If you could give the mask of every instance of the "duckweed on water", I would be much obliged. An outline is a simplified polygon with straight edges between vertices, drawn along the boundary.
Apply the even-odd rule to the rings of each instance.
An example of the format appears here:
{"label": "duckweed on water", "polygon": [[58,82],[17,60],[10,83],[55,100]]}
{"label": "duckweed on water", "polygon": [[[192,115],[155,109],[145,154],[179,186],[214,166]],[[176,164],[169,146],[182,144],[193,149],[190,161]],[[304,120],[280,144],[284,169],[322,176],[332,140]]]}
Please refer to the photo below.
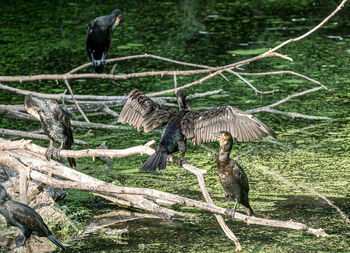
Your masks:
{"label": "duckweed on water", "polygon": [[[289,148],[267,141],[252,143],[235,143],[231,157],[236,157],[255,147],[251,152],[238,158],[248,176],[251,189],[249,195],[253,210],[272,219],[300,221],[314,228],[324,228],[330,237],[320,238],[298,231],[244,224],[238,221],[227,220],[229,226],[239,238],[245,252],[350,252],[350,228],[338,213],[322,199],[304,187],[310,187],[328,198],[350,216],[350,171],[349,160],[350,134],[349,107],[350,101],[349,58],[349,9],[346,5],[327,25],[306,38],[282,48],[279,52],[293,58],[292,63],[276,57],[261,60],[245,66],[244,72],[261,72],[277,70],[291,70],[308,76],[324,84],[334,91],[321,91],[294,99],[276,108],[283,111],[330,117],[331,121],[315,121],[262,113],[255,115],[279,134],[277,141]],[[54,4],[43,1],[16,1],[16,8],[9,2],[0,4],[3,11],[0,17],[0,75],[30,75],[48,73],[63,73],[86,62],[85,49],[85,30],[89,21],[96,16],[105,15],[117,7],[124,11],[125,19],[113,36],[109,54],[109,58],[147,53],[200,64],[219,66],[248,58],[247,53],[260,53],[260,48],[271,48],[286,40],[300,35],[318,24],[336,5],[339,1],[241,1],[143,1],[133,1],[108,2],[101,4],[91,1],[60,1]],[[233,252],[234,245],[224,234],[211,214],[190,207],[176,206],[177,210],[199,216],[199,222],[175,220],[171,222],[153,219],[140,219],[112,226],[115,228],[128,228],[128,232],[119,244],[114,238],[99,233],[69,241],[71,252]],[[199,200],[203,200],[195,176],[172,164],[168,164],[166,170],[155,174],[141,173],[139,169],[148,156],[136,156],[114,159],[111,168],[97,159],[86,158],[77,160],[79,171],[117,185],[152,188]],[[245,84],[229,74],[225,74],[229,82],[219,76],[185,91],[189,94],[222,88],[230,93],[189,101],[190,106],[214,106],[230,104],[246,110],[270,104],[292,94],[318,86],[308,81],[289,75],[247,77],[261,91],[280,89],[278,93],[256,96]],[[103,80],[79,80],[70,82],[75,94],[117,95],[126,94],[133,88],[139,88],[144,92],[159,91],[173,87],[173,77],[153,77],[114,82]],[[74,129],[74,137],[89,142],[89,148],[98,147],[104,140],[109,148],[123,148],[143,144],[152,139],[159,141],[160,132],[108,131]],[[208,189],[216,205],[231,209],[234,203],[226,201],[217,175],[215,159],[219,143],[209,143],[204,145],[214,152],[189,144],[185,157],[196,166],[208,170],[205,178]],[[121,208],[101,198],[84,192],[70,190],[68,196],[59,204],[67,206],[66,212],[71,219],[83,225],[92,216]],[[184,70],[190,68],[150,59],[119,61],[115,73],[130,73],[146,71],[175,69]],[[49,93],[59,93],[65,90],[64,83],[44,82],[9,84],[14,87]],[[1,127],[28,131],[40,128],[39,122],[30,123],[12,119],[0,118]],[[23,104],[23,96],[0,91],[1,104]],[[190,83],[203,75],[178,77],[178,85]],[[111,123],[116,119],[107,117],[90,117],[91,122]],[[342,41],[326,37],[330,35],[343,37]],[[47,142],[35,141],[38,145],[47,146]],[[110,71],[113,65],[107,65],[106,73]]]}

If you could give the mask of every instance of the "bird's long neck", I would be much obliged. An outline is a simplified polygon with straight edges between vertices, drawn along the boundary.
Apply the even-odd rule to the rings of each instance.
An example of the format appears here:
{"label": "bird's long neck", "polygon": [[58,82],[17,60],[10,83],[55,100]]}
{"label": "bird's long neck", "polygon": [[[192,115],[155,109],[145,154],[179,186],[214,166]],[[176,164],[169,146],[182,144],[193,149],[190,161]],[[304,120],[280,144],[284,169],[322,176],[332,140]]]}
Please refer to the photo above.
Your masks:
{"label": "bird's long neck", "polygon": [[229,161],[229,157],[232,149],[232,145],[233,145],[232,141],[228,141],[226,142],[221,144],[220,146],[220,150],[219,154],[218,161],[222,162],[226,162]]}
{"label": "bird's long neck", "polygon": [[179,110],[182,111],[190,111],[191,109],[189,105],[187,103],[185,99],[186,98],[179,98],[178,100]]}

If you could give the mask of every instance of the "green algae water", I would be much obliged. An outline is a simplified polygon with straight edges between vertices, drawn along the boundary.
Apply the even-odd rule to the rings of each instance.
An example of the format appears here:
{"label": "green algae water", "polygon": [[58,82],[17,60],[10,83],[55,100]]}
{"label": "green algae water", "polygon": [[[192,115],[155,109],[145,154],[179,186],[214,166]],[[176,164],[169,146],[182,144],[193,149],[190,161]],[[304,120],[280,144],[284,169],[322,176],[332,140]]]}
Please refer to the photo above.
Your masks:
{"label": "green algae water", "polygon": [[[329,205],[308,187],[325,196],[349,216],[350,212],[350,123],[349,119],[350,93],[350,25],[348,2],[341,11],[321,28],[307,38],[289,44],[278,51],[293,58],[293,63],[279,58],[266,58],[244,66],[243,72],[261,72],[287,70],[297,72],[319,81],[333,91],[323,90],[293,99],[277,107],[278,110],[317,116],[327,116],[332,120],[309,120],[265,113],[255,115],[277,133],[279,145],[273,142],[235,143],[231,157],[236,157],[248,176],[251,189],[249,195],[253,210],[272,219],[299,221],[313,228],[324,228],[330,237],[321,238],[299,231],[245,224],[238,221],[227,220],[228,225],[239,239],[245,252],[350,252],[350,227],[335,209]],[[1,1],[0,32],[0,75],[14,75],[57,74],[64,73],[87,62],[85,48],[85,33],[88,22],[95,17],[109,14],[115,7],[123,10],[126,19],[114,31],[108,58],[149,53],[173,59],[212,66],[219,66],[243,60],[266,51],[284,41],[301,35],[314,27],[334,9],[341,1],[274,1],[198,1],[103,1],[87,1]],[[51,229],[59,238],[66,238],[71,252],[234,252],[234,244],[223,233],[212,214],[191,208],[178,206],[177,210],[198,216],[198,222],[182,220],[167,221],[151,218],[140,218],[113,224],[110,229],[126,229],[121,235],[109,234],[102,231],[85,237],[69,236],[63,231]],[[110,167],[98,160],[79,159],[77,170],[117,185],[152,188],[199,200],[203,200],[196,178],[175,165],[169,163],[165,171],[149,174],[140,172],[140,167],[148,156],[134,156],[115,159]],[[228,81],[219,76],[186,90],[187,94],[223,88],[228,93],[189,101],[191,108],[231,104],[243,110],[247,110],[273,103],[289,95],[318,86],[314,83],[292,75],[245,77],[261,91],[279,89],[276,94],[256,95],[246,84],[229,74],[225,74]],[[75,80],[70,83],[75,94],[124,95],[136,87],[146,93],[173,88],[173,77],[142,78],[113,82],[109,80]],[[219,143],[204,144],[208,149],[188,143],[186,159],[197,167],[208,170],[205,179],[209,193],[218,206],[232,208],[234,203],[226,201],[217,175],[215,158]],[[82,226],[94,216],[123,209],[101,198],[83,192],[70,190],[66,198],[58,204],[67,207],[66,214]],[[109,148],[123,148],[143,144],[152,139],[159,141],[160,132],[143,133],[134,131],[89,131],[82,129],[73,129],[75,138],[87,141],[90,148],[98,147],[104,140]],[[138,59],[118,62],[115,73],[122,74],[158,70],[187,70],[191,68],[151,59]],[[46,93],[59,93],[65,90],[65,84],[52,81],[9,83],[10,86]],[[0,117],[0,127],[28,131],[40,128],[40,124]],[[23,96],[0,91],[0,104],[23,104]],[[178,85],[184,85],[204,76],[178,76]],[[111,123],[117,120],[108,116],[89,117],[91,122]],[[105,73],[109,72],[114,65],[108,63]],[[42,146],[47,142],[35,141]],[[89,67],[82,72],[91,72]]]}

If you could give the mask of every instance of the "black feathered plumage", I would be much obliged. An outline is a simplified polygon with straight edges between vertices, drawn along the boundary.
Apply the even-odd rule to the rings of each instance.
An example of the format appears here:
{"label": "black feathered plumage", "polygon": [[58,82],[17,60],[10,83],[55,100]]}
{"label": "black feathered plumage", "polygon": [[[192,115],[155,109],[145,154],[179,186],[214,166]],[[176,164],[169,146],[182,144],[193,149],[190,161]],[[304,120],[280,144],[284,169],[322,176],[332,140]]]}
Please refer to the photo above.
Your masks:
{"label": "black feathered plumage", "polygon": [[117,26],[123,21],[124,17],[123,13],[120,9],[116,9],[111,12],[111,14],[106,16],[101,16],[91,20],[88,26],[86,34],[86,47],[88,59],[92,62],[92,69],[93,73],[101,73],[106,65],[106,60],[107,54],[109,49],[113,30]]}
{"label": "black feathered plumage", "polygon": [[[230,105],[217,107],[207,111],[196,113],[192,111],[186,102],[186,94],[180,89],[176,94],[180,111],[165,108],[156,103],[136,89],[130,92],[127,97],[126,102],[119,116],[118,122],[123,123],[127,123],[135,127],[138,131],[142,130],[148,132],[159,126],[166,126],[163,132],[161,140],[155,152],[162,153],[161,159],[159,155],[152,155],[146,162],[142,168],[144,170],[154,171],[158,168],[165,168],[164,164],[165,154],[170,154],[179,151],[184,161],[184,156],[186,149],[186,139],[191,138],[194,144],[199,144],[203,142],[215,141],[216,139],[212,134],[213,132],[228,131],[239,141],[252,141],[260,139],[268,135],[276,137],[276,134],[268,127],[252,115],[245,113]],[[160,163],[163,166],[159,167]]]}
{"label": "black feathered plumage", "polygon": [[[25,96],[24,103],[26,109],[28,113],[40,120],[42,127],[44,131],[48,136],[50,140],[50,144],[48,150],[47,148],[46,156],[49,161],[52,156],[54,151],[53,142],[57,142],[60,146],[58,150],[56,150],[56,157],[59,157],[59,153],[61,149],[71,149],[71,147],[74,143],[73,135],[71,127],[71,123],[67,113],[65,111],[55,100],[46,99],[42,98],[30,94]],[[71,167],[77,166],[74,158],[68,158],[69,163]]]}
{"label": "black feathered plumage", "polygon": [[212,135],[218,139],[220,146],[220,150],[219,155],[217,161],[217,166],[219,178],[222,185],[224,189],[225,195],[230,199],[236,201],[234,208],[230,212],[229,216],[230,214],[233,218],[235,212],[237,203],[242,204],[245,208],[246,214],[252,217],[253,213],[252,207],[251,209],[248,196],[249,190],[249,185],[247,176],[244,171],[237,162],[229,158],[232,149],[233,141],[232,135],[228,132],[222,130],[220,133]]}
{"label": "black feathered plumage", "polygon": [[16,247],[20,247],[24,245],[26,241],[32,234],[41,237],[47,237],[56,245],[64,250],[66,250],[65,246],[56,239],[55,239],[40,215],[33,209],[27,205],[19,202],[10,200],[6,200],[7,193],[5,188],[0,184],[0,214],[2,214],[11,225],[16,226],[20,229],[22,233],[16,237]]}

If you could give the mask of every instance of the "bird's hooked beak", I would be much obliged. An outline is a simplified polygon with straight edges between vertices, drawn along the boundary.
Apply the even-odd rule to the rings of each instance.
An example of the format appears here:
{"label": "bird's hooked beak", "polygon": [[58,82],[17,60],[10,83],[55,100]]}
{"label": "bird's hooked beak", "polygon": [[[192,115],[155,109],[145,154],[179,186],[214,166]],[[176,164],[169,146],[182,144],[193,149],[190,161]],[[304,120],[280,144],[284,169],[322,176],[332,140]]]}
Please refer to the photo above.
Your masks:
{"label": "bird's hooked beak", "polygon": [[220,133],[212,133],[213,138],[214,137],[219,141],[221,141],[225,139],[224,135],[223,135]]}
{"label": "bird's hooked beak", "polygon": [[114,28],[120,24],[123,20],[123,16],[122,15],[118,15],[112,28],[114,31]]}
{"label": "bird's hooked beak", "polygon": [[40,120],[40,117],[38,111],[33,108],[34,107],[28,107],[30,108],[26,108],[27,112],[34,117]]}

